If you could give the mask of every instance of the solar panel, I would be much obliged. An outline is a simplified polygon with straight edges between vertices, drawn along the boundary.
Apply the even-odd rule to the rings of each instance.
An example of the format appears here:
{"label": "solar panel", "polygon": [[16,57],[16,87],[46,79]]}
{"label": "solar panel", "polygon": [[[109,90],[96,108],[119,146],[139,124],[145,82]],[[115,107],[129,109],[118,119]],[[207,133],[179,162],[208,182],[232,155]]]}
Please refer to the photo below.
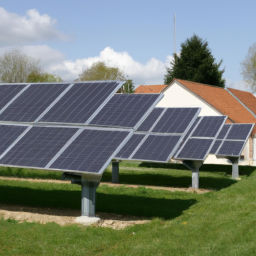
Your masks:
{"label": "solar panel", "polygon": [[0,136],[1,140],[0,147],[0,155],[20,136],[28,127],[29,126],[11,125],[0,125]]}
{"label": "solar panel", "polygon": [[150,161],[167,162],[171,156],[171,154],[174,150],[180,138],[180,136],[167,135],[154,135],[150,134],[131,158],[131,159],[136,160]]}
{"label": "solar panel", "polygon": [[157,120],[163,112],[164,110],[165,112],[166,108],[154,108],[152,111],[142,123],[138,128],[137,131],[142,131],[146,132],[150,131],[152,127]]}
{"label": "solar panel", "polygon": [[152,132],[163,133],[176,133],[181,134],[186,130],[188,126],[196,115],[198,115],[199,109],[197,108],[168,108],[165,112],[152,130]]}
{"label": "solar panel", "polygon": [[218,139],[224,139],[224,138],[226,135],[228,131],[231,126],[232,125],[226,124],[225,124],[221,130],[217,138]]}
{"label": "solar panel", "polygon": [[118,153],[117,152],[116,158],[128,159],[139,144],[144,138],[145,138],[146,134],[133,134],[132,136],[121,149]]}
{"label": "solar panel", "polygon": [[216,154],[217,155],[231,156],[238,157],[241,155],[243,147],[244,147],[244,142],[242,141],[224,141],[220,148]]}
{"label": "solar panel", "polygon": [[252,128],[252,124],[232,124],[232,126],[230,130],[226,139],[237,140],[245,140],[250,132]]}
{"label": "solar panel", "polygon": [[231,157],[240,157],[240,156],[248,138],[254,126],[254,124],[231,124],[227,126],[231,127],[230,128],[223,139],[220,147],[215,154],[218,156]]}
{"label": "solar panel", "polygon": [[9,102],[28,85],[26,84],[1,84],[0,87],[0,110]]}
{"label": "solar panel", "polygon": [[[0,120],[3,121],[26,122],[34,122],[51,104],[68,86],[70,84],[32,84],[3,111],[0,115]],[[11,87],[13,85],[8,85]]]}
{"label": "solar panel", "polygon": [[49,167],[50,169],[71,170],[81,172],[97,173],[98,174],[104,171],[104,170],[120,148],[126,140],[131,135],[131,131],[109,130],[84,129],[78,136],[54,162]]}
{"label": "solar panel", "polygon": [[226,116],[204,116],[195,130],[192,135],[194,137],[215,137],[216,135],[219,131],[220,127],[226,119]]}
{"label": "solar panel", "polygon": [[93,119],[90,123],[90,125],[104,126],[125,127],[135,127],[144,115],[161,99],[162,95],[160,94],[115,94],[102,109]]}
{"label": "solar panel", "polygon": [[223,140],[216,140],[211,149],[209,153],[210,154],[215,154],[217,151],[222,141]]}
{"label": "solar panel", "polygon": [[179,159],[192,160],[204,160],[208,151],[210,148],[214,140],[212,139],[194,139],[192,138],[188,140],[185,145],[178,154],[177,157],[175,155],[175,158]]}
{"label": "solar panel", "polygon": [[77,123],[84,124],[90,121],[96,114],[108,101],[113,94],[121,87],[123,83],[114,81],[107,82],[105,81],[93,82],[89,81],[87,82],[75,83],[73,87],[40,119],[40,122],[44,122]]}
{"label": "solar panel", "polygon": [[68,141],[78,130],[78,128],[48,127],[36,127],[31,128],[6,154],[0,159],[0,164],[6,165],[17,166],[35,167],[42,168],[46,166],[47,164],[56,154]]}

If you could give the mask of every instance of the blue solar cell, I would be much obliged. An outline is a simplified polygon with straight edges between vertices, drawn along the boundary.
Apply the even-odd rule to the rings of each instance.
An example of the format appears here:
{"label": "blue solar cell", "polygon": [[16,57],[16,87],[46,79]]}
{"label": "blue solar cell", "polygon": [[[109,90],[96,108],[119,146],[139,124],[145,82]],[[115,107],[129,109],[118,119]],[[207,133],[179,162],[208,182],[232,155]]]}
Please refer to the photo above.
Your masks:
{"label": "blue solar cell", "polygon": [[180,136],[175,136],[171,135],[167,136],[155,135],[149,135],[140,147],[133,156],[132,159],[136,160],[156,161],[167,162],[169,159],[171,153],[174,149],[178,142],[180,138]]}
{"label": "blue solar cell", "polygon": [[156,103],[159,98],[160,94],[115,94],[109,101],[90,123],[92,125],[106,126],[127,127],[134,127],[141,119],[152,106]]}
{"label": "blue solar cell", "polygon": [[216,140],[211,149],[209,153],[211,154],[215,154],[219,147],[222,141],[223,140]]}
{"label": "blue solar cell", "polygon": [[224,139],[224,138],[226,135],[230,127],[230,125],[229,124],[225,124],[221,130],[217,138],[218,139]]}
{"label": "blue solar cell", "polygon": [[19,137],[27,128],[27,126],[9,125],[0,125],[0,135],[1,139],[0,148],[0,155]]}
{"label": "blue solar cell", "polygon": [[84,82],[82,83],[76,83],[56,104],[41,118],[40,122],[50,122],[73,123],[85,123],[95,112],[103,103],[108,97],[115,93],[118,88],[119,83],[115,82]]}
{"label": "blue solar cell", "polygon": [[59,95],[61,93],[66,89],[69,84],[33,84],[27,89],[6,108],[0,115],[0,120],[3,121],[31,122],[35,121],[46,109]]}
{"label": "blue solar cell", "polygon": [[246,140],[250,132],[253,125],[251,124],[232,124],[231,130],[230,130],[226,139],[237,140]]}
{"label": "blue solar cell", "polygon": [[32,127],[8,152],[0,161],[1,164],[10,165],[22,166],[35,167],[45,167],[48,163],[66,143],[75,133],[79,129],[75,128],[46,127]]}
{"label": "blue solar cell", "polygon": [[0,87],[0,110],[11,100],[23,89],[28,85],[26,84],[1,84]]}
{"label": "blue solar cell", "polygon": [[152,132],[165,133],[183,133],[187,128],[190,123],[197,113],[198,112],[198,108],[168,108],[153,129]]}
{"label": "blue solar cell", "polygon": [[94,173],[99,173],[106,163],[111,161],[111,157],[128,135],[130,132],[122,131],[96,130],[90,129],[85,129],[69,146],[56,160],[50,167],[54,169],[69,170]]}
{"label": "blue solar cell", "polygon": [[154,108],[152,111],[142,123],[137,130],[140,131],[142,131],[149,132],[153,125],[165,109],[166,108]]}
{"label": "blue solar cell", "polygon": [[226,119],[226,116],[204,116],[199,124],[195,130],[192,135],[192,137],[215,137],[218,132],[220,128],[224,123]]}
{"label": "blue solar cell", "polygon": [[240,141],[224,141],[222,145],[216,154],[216,155],[229,156],[239,157],[241,153],[244,146],[244,142]]}
{"label": "blue solar cell", "polygon": [[208,151],[212,144],[213,140],[214,139],[194,139],[192,138],[188,140],[182,149],[175,157],[177,159],[186,159],[199,160],[203,160],[206,158],[207,154]]}
{"label": "blue solar cell", "polygon": [[143,139],[145,136],[145,134],[133,134],[132,136],[116,155],[117,158],[128,159],[135,149]]}

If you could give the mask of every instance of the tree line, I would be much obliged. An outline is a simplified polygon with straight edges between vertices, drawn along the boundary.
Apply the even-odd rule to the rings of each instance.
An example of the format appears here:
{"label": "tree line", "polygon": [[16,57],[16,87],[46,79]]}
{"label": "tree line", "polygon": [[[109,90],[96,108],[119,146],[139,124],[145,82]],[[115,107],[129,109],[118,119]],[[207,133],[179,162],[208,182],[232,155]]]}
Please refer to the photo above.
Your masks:
{"label": "tree line", "polygon": [[[179,54],[173,53],[173,60],[170,64],[170,67],[166,67],[166,73],[164,77],[164,84],[168,84],[174,79],[181,79],[221,87],[225,87],[225,79],[222,77],[226,69],[221,67],[223,61],[216,62],[215,58],[213,56],[206,40],[204,40],[196,35],[193,35],[191,38],[187,38],[181,45],[181,50]],[[24,53],[19,48],[16,48],[5,51],[0,57],[0,82],[9,83],[26,83],[49,82],[63,82],[62,78],[56,74],[51,74],[43,70],[40,65],[40,59],[36,59]],[[109,80],[120,80],[125,82],[119,92],[128,93],[134,93],[134,84],[132,80],[127,78],[125,72],[118,67],[109,65],[103,61],[99,61],[94,63],[93,63],[91,67],[84,69],[75,81]],[[253,92],[256,92],[256,42],[249,49],[244,61],[241,62],[241,73],[246,84]]]}
{"label": "tree line", "polygon": [[[19,48],[15,48],[5,51],[0,57],[0,82],[5,83],[28,83],[51,82],[61,82],[63,81],[61,77],[55,74],[51,74],[43,70],[40,65],[40,59],[36,59],[24,53]],[[82,81],[105,80],[120,80],[125,82],[119,92],[126,93],[134,93],[134,84],[131,79],[127,79],[125,73],[120,68],[107,65],[104,61],[99,61],[94,63],[91,67],[84,70],[75,81]]]}

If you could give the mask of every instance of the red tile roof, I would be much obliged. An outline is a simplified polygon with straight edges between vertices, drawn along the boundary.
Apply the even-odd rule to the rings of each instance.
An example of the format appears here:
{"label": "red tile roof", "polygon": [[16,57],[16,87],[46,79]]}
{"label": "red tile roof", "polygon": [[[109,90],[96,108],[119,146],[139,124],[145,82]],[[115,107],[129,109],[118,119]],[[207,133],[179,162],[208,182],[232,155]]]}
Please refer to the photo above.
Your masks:
{"label": "red tile roof", "polygon": [[228,88],[229,91],[237,98],[248,108],[255,114],[256,114],[256,98],[252,93],[235,89],[231,88]]}
{"label": "red tile roof", "polygon": [[135,89],[135,93],[159,93],[166,87],[168,86],[166,85],[141,85]]}
{"label": "red tile roof", "polygon": [[[173,82],[177,81],[188,89],[195,94],[212,106],[224,115],[227,115],[230,121],[237,123],[256,123],[256,119],[241,103],[226,90],[222,88],[214,86],[197,83],[179,79],[174,79],[170,84],[170,86]],[[252,134],[256,134],[256,125],[253,130]]]}

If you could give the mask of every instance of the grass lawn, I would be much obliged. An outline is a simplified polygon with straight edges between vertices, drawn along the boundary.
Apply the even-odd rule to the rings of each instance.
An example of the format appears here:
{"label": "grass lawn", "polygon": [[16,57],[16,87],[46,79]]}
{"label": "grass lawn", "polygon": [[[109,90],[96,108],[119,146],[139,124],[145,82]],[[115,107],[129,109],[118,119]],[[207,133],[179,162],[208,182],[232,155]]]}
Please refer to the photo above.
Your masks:
{"label": "grass lawn", "polygon": [[[231,166],[212,166],[204,165],[200,173],[200,187],[216,189],[218,191],[202,194],[146,189],[144,187],[134,188],[101,186],[97,190],[97,211],[148,217],[153,218],[150,223],[131,227],[121,230],[115,230],[108,228],[85,227],[73,225],[61,227],[53,223],[43,225],[35,223],[19,223],[13,220],[4,221],[0,219],[0,255],[183,255],[256,255],[256,204],[255,200],[256,192],[256,171],[251,167],[241,167],[239,172],[243,174],[240,181],[230,180]],[[80,186],[68,184],[34,183],[23,181],[17,181],[1,180],[0,185],[0,203],[33,206],[63,208],[80,209]],[[121,162],[120,167],[120,179],[121,183],[162,186],[188,187],[191,182],[191,172],[181,165],[156,165],[141,163],[133,163]],[[1,175],[9,176],[43,178],[60,178],[60,174],[50,172],[48,177],[47,172],[31,170],[19,170],[7,168],[0,171]],[[103,180],[107,181],[111,179],[110,167],[104,175]]]}

